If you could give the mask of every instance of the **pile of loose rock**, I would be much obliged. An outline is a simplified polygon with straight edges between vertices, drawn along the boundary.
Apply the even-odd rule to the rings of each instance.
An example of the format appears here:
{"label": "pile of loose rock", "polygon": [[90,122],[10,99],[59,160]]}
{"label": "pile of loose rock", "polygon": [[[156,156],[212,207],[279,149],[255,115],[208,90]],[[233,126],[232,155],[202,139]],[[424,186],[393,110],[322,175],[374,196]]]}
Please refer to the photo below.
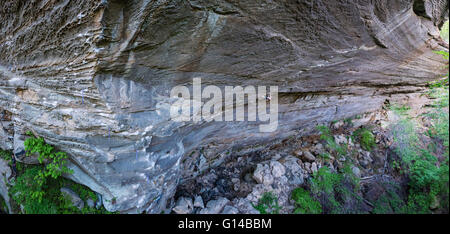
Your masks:
{"label": "pile of loose rock", "polygon": [[[347,152],[344,156],[337,154],[327,146],[327,142],[320,139],[320,134],[287,139],[269,146],[264,150],[242,155],[231,155],[228,161],[224,162],[221,166],[207,170],[198,176],[184,181],[179,185],[176,197],[168,211],[181,214],[196,213],[200,214],[223,213],[236,213],[255,214],[260,212],[254,207],[265,193],[269,192],[274,194],[280,207],[280,213],[292,213],[294,209],[294,203],[291,199],[292,190],[304,185],[307,180],[322,167],[326,166],[333,172],[337,172],[345,166],[349,165],[354,176],[364,179],[376,175],[380,175],[384,173],[387,156],[388,148],[392,140],[380,125],[386,115],[383,111],[371,113],[356,119],[336,122],[329,127],[335,143],[341,146],[345,146]],[[376,146],[370,151],[364,150],[358,142],[350,137],[354,131],[362,127],[367,127],[375,138]]]}

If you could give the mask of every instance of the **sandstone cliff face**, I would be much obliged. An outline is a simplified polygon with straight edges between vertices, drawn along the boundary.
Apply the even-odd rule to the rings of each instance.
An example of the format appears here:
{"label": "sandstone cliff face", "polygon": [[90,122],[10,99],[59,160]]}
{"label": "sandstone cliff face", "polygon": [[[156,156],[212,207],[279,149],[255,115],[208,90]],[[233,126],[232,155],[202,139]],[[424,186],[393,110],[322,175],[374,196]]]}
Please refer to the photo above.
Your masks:
{"label": "sandstone cliff face", "polygon": [[[308,132],[315,124],[341,119],[377,109],[388,99],[399,95],[421,91],[426,83],[442,74],[443,60],[431,50],[440,50],[445,44],[439,37],[438,28],[448,16],[448,2],[444,0],[360,0],[356,1],[298,0],[175,0],[153,1],[87,0],[65,1],[38,0],[28,1],[5,0],[0,2],[0,108],[1,114],[0,147],[14,150],[18,160],[25,160],[23,143],[25,131],[31,130],[71,156],[71,167],[75,172],[70,178],[89,187],[102,195],[105,206],[110,211],[160,213],[172,196],[179,181],[183,165],[197,159],[189,153],[201,147],[209,165],[219,164],[223,157],[215,157],[223,150]],[[193,77],[201,77],[203,85],[222,86],[279,86],[279,126],[274,133],[261,133],[256,122],[191,122],[177,123],[170,120],[169,109],[174,100],[168,96],[171,88],[177,85],[191,86]]]}

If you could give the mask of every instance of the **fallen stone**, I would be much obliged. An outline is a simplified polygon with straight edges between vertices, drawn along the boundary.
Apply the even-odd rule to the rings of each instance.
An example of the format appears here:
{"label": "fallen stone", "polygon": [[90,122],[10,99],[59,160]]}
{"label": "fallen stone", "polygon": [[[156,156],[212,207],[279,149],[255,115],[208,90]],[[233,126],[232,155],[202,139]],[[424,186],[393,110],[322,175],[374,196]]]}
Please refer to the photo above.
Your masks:
{"label": "fallen stone", "polygon": [[303,170],[295,157],[290,156],[286,158],[284,163],[283,164],[285,168],[286,173],[285,174],[288,180],[288,183],[295,186],[299,186],[299,185],[303,184],[304,180],[303,175],[304,170]]}
{"label": "fallen stone", "polygon": [[89,208],[94,208],[95,207],[95,203],[92,199],[88,198],[90,199],[87,199],[86,203]]}
{"label": "fallen stone", "polygon": [[257,168],[255,170],[253,174],[253,177],[252,177],[256,182],[261,184],[262,183],[263,183],[264,170],[265,170],[263,165],[261,164],[257,164]]}
{"label": "fallen stone", "polygon": [[314,162],[316,159],[314,155],[308,151],[304,151],[302,156],[302,160],[305,161],[310,162]]}
{"label": "fallen stone", "polygon": [[311,163],[306,162],[305,164],[304,162],[304,167],[307,172],[311,173]]}
{"label": "fallen stone", "polygon": [[257,183],[261,184],[268,185],[272,184],[274,179],[271,173],[271,171],[269,165],[265,164],[258,164],[256,169],[253,174],[253,178],[255,179]]}
{"label": "fallen stone", "polygon": [[367,169],[368,164],[369,166],[369,161],[364,159],[360,160],[359,161],[360,165],[364,168]]}
{"label": "fallen stone", "polygon": [[301,150],[296,150],[292,153],[296,156],[301,157],[303,155],[303,151]]}
{"label": "fallen stone", "polygon": [[258,210],[255,209],[247,198],[235,198],[233,201],[234,206],[239,210],[239,213],[244,214],[259,214]]}
{"label": "fallen stone", "polygon": [[194,205],[193,207],[192,199],[190,198],[184,197],[180,197],[177,202],[175,206],[172,210],[176,213],[179,214],[190,214],[193,210]]}
{"label": "fallen stone", "polygon": [[245,182],[250,183],[255,181],[251,173],[247,173],[246,175],[245,173],[244,180]]}
{"label": "fallen stone", "polygon": [[347,144],[347,138],[343,135],[336,135],[335,137],[334,135],[335,142],[340,145],[345,144]]}
{"label": "fallen stone", "polygon": [[334,129],[338,129],[343,126],[344,126],[344,121],[340,120],[342,121],[338,121],[332,125]]}
{"label": "fallen stone", "polygon": [[231,180],[232,182],[234,191],[238,191],[240,187],[240,179],[238,178],[232,178]]}
{"label": "fallen stone", "polygon": [[273,178],[272,174],[268,173],[264,175],[263,178],[263,184],[266,185],[271,185],[274,181],[274,176]]}
{"label": "fallen stone", "polygon": [[272,174],[274,178],[278,178],[284,175],[286,171],[285,168],[280,162],[276,161],[272,161],[270,162],[270,166],[272,169]]}
{"label": "fallen stone", "polygon": [[75,207],[76,207],[80,210],[82,210],[84,207],[84,202],[74,191],[69,188],[64,187],[60,189],[61,193],[69,199]]}
{"label": "fallen stone", "polygon": [[319,155],[325,153],[326,151],[324,147],[321,143],[316,143],[318,144],[315,144],[312,151],[317,155]]}
{"label": "fallen stone", "polygon": [[353,165],[352,170],[353,174],[357,177],[360,178],[361,176],[361,172],[359,168],[354,166]]}
{"label": "fallen stone", "polygon": [[240,211],[236,208],[232,206],[227,205],[227,206],[224,207],[222,214],[238,214],[239,212]]}
{"label": "fallen stone", "polygon": [[226,204],[230,202],[227,198],[226,198],[221,197],[216,200],[212,200],[208,202],[206,208],[203,209],[198,213],[203,214],[219,214],[222,210]]}
{"label": "fallen stone", "polygon": [[194,200],[194,207],[203,208],[204,208],[204,204],[203,200],[201,196],[196,196]]}

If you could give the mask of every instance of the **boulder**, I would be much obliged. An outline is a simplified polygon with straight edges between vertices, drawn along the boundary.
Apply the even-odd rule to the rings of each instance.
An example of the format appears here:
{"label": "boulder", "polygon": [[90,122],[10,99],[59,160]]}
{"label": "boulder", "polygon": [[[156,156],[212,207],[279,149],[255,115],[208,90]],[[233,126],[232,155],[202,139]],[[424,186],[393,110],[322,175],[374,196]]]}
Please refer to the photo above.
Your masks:
{"label": "boulder", "polygon": [[72,203],[72,205],[76,207],[80,210],[82,210],[84,207],[84,201],[72,190],[70,188],[62,187],[60,190],[63,195],[64,196],[68,198]]}
{"label": "boulder", "polygon": [[95,207],[95,203],[92,199],[88,198],[90,199],[87,199],[86,203],[89,208],[94,208]]}
{"label": "boulder", "polygon": [[316,159],[314,155],[310,152],[308,151],[304,151],[302,155],[302,160],[308,162],[314,162]]}
{"label": "boulder", "polygon": [[304,171],[299,164],[297,159],[294,157],[290,156],[284,159],[285,162],[283,164],[286,170],[285,174],[288,180],[289,184],[296,186],[301,186],[304,182],[303,173]]}
{"label": "boulder", "polygon": [[172,210],[177,214],[188,214],[192,213],[194,206],[191,198],[184,197],[180,197],[177,202],[175,206]]}
{"label": "boulder", "polygon": [[335,138],[334,139],[337,144],[341,145],[346,144],[348,143],[347,138],[343,135],[337,135],[333,137]]}
{"label": "boulder", "polygon": [[194,207],[203,208],[204,208],[204,204],[203,200],[201,196],[196,196],[194,202]]}
{"label": "boulder", "polygon": [[208,202],[206,208],[203,209],[198,213],[203,214],[219,214],[225,206],[227,204],[230,202],[227,198],[219,197],[221,198],[215,199],[217,200],[212,200]]}
{"label": "boulder", "polygon": [[232,206],[226,205],[228,206],[225,206],[222,212],[222,214],[238,214],[239,212],[240,211],[236,208]]}
{"label": "boulder", "polygon": [[270,166],[272,170],[272,174],[274,178],[278,178],[284,175],[286,171],[285,168],[280,162],[276,161],[271,161],[270,164]]}
{"label": "boulder", "polygon": [[351,169],[353,174],[358,178],[362,177],[361,176],[361,172],[359,168],[355,166],[354,165]]}
{"label": "boulder", "polygon": [[255,179],[257,183],[268,185],[272,184],[274,180],[274,178],[270,169],[270,166],[267,164],[258,164],[256,169],[253,174],[253,179]]}

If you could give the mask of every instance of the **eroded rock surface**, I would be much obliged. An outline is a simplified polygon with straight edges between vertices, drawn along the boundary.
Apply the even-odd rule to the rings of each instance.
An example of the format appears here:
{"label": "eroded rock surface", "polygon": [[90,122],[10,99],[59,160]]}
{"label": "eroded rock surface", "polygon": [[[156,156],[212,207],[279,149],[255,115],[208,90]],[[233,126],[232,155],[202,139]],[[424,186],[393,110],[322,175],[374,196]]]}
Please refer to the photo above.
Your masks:
{"label": "eroded rock surface", "polygon": [[[8,212],[12,211],[10,204],[10,198],[8,192],[7,181],[10,179],[12,171],[8,165],[8,162],[0,158],[0,201],[3,200],[7,206]],[[0,207],[0,214],[2,211],[2,207]]]}
{"label": "eroded rock surface", "polygon": [[[70,178],[89,187],[102,195],[104,205],[109,211],[159,213],[166,208],[167,200],[173,196],[179,180],[211,166],[220,165],[227,154],[212,158],[227,149],[309,132],[316,124],[349,117],[378,109],[388,97],[393,97],[422,90],[425,83],[441,74],[443,65],[441,57],[431,52],[446,46],[439,36],[438,27],[448,16],[448,2],[444,0],[306,1],[203,0],[125,1],[116,0],[28,1],[5,0],[0,2],[0,146],[5,149],[12,149],[18,158],[24,154],[25,131],[31,130],[70,155],[71,168],[75,171]],[[191,85],[193,77],[201,77],[203,85],[230,86],[279,86],[279,126],[274,133],[261,133],[256,122],[192,122],[176,123],[170,120],[169,109],[175,99],[169,97],[170,89],[177,85]],[[202,153],[190,154],[200,148]]]}

